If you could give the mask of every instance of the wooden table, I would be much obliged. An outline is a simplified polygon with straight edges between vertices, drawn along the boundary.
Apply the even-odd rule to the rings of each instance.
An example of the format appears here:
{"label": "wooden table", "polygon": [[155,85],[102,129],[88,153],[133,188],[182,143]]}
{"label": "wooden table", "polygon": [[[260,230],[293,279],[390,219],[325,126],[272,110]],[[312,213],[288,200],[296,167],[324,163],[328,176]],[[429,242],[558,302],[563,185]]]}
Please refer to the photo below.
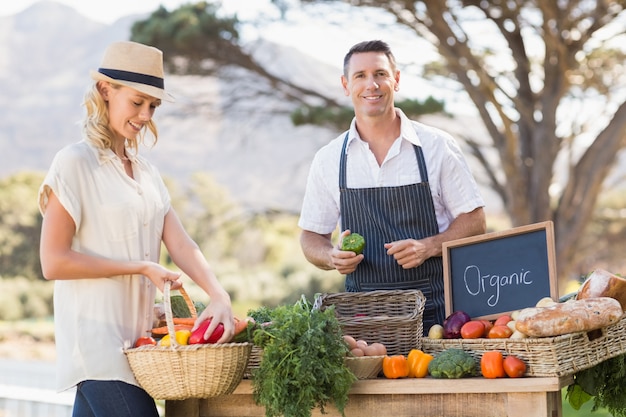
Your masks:
{"label": "wooden table", "polygon": [[[561,389],[573,382],[573,377],[534,377],[514,379],[505,378],[498,379],[471,378],[450,380],[429,378],[419,379],[412,378],[392,380],[382,379],[359,380],[354,383],[350,391],[350,398],[345,410],[346,417],[530,417],[562,417]],[[255,404],[253,398],[251,381],[244,379],[232,394],[208,399],[196,399],[166,402],[166,417],[265,417],[265,409]],[[333,407],[328,407],[324,415],[318,410],[313,410],[313,416],[318,417],[324,416],[335,417],[342,415]]]}

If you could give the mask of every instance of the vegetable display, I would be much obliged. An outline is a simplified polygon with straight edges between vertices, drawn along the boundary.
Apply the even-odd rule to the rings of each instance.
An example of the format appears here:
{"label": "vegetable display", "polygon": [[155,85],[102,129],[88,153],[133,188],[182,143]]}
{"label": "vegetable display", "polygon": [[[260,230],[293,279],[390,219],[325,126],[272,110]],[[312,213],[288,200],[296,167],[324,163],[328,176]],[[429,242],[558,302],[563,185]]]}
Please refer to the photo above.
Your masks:
{"label": "vegetable display", "polygon": [[[254,400],[258,405],[265,406],[265,416],[306,417],[312,415],[312,409],[319,407],[323,414],[327,405],[331,402],[342,414],[348,400],[348,392],[356,377],[344,364],[344,359],[348,353],[348,347],[343,338],[340,326],[332,306],[324,310],[313,310],[306,298],[302,297],[295,305],[279,306],[272,310],[264,309],[267,314],[266,320],[272,324],[265,326],[258,326],[253,333],[254,344],[263,348],[263,357],[258,369],[254,370],[252,379]],[[256,312],[249,312],[250,317],[255,317]]]}

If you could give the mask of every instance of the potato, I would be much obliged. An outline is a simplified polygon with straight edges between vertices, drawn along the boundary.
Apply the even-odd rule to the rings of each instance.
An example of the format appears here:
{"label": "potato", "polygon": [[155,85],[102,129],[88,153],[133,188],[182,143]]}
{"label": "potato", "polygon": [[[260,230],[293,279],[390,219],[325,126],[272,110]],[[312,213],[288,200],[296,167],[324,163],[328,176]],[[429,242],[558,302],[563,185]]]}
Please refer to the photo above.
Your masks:
{"label": "potato", "polygon": [[428,336],[431,339],[443,339],[443,335],[444,331],[443,326],[439,324],[435,324],[429,329]]}
{"label": "potato", "polygon": [[550,297],[544,297],[538,301],[536,305],[536,307],[547,307],[556,304],[556,302]]}

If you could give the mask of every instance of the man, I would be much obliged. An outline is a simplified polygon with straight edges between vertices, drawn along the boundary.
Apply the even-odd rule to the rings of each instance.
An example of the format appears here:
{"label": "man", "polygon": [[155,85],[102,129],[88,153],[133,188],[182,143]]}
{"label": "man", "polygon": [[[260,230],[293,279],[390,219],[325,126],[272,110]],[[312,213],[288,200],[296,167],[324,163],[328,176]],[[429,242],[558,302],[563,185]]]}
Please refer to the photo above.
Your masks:
{"label": "man", "polygon": [[[345,55],[342,79],[343,92],[352,99],[355,116],[348,131],[317,151],[310,170],[299,225],[302,229],[301,244],[305,256],[313,265],[326,270],[335,269],[346,276],[346,291],[367,291],[381,289],[420,289],[427,299],[424,314],[424,331],[445,319],[442,250],[443,242],[486,232],[484,202],[460,149],[452,137],[443,131],[409,120],[400,109],[394,108],[394,96],[399,88],[400,74],[389,46],[384,42],[376,40],[358,43]],[[352,232],[363,235],[367,243],[362,254],[340,250],[341,240]],[[342,232],[337,246],[332,245],[331,236],[340,220]]]}

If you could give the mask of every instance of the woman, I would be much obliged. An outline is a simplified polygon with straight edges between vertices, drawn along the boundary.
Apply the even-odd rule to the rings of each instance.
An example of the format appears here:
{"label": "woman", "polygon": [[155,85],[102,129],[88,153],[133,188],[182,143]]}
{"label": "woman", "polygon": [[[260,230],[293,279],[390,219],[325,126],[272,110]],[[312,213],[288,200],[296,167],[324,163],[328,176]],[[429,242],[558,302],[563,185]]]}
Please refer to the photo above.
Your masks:
{"label": "woman", "polygon": [[172,289],[180,288],[180,274],[158,264],[162,241],[175,264],[208,294],[211,303],[198,318],[196,325],[208,318],[213,318],[205,337],[210,335],[220,322],[224,324],[224,334],[218,342],[227,342],[234,334],[234,321],[230,297],[220,284],[197,245],[186,233],[170,203],[170,197],[156,168],[137,154],[139,144],[148,129],[157,141],[157,131],[152,117],[161,100],[174,101],[164,88],[162,52],[158,49],[133,42],[117,42],[108,47],[99,70],[90,73],[95,82],[85,97],[86,116],[84,120],[82,140],[63,149],[56,155],[40,190],[39,203],[43,218],[40,254],[43,273],[46,279],[55,280],[54,304],[57,357],[57,383],[60,390],[77,387],[73,416],[158,416],[153,399],[138,386],[123,352],[124,343],[133,342],[151,328],[156,289],[163,290],[165,281],[172,281]]}

